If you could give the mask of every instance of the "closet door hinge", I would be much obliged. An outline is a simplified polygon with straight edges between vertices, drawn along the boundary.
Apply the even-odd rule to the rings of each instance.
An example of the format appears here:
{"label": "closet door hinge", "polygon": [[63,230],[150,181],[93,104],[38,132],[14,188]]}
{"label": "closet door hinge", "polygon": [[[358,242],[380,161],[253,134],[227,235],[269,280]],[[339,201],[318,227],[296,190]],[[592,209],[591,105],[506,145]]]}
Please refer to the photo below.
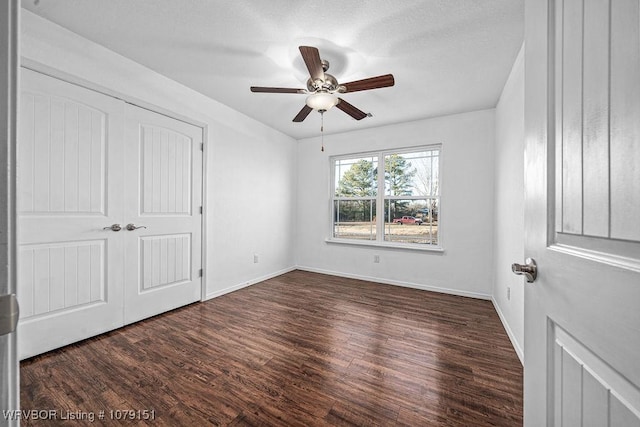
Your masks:
{"label": "closet door hinge", "polygon": [[17,326],[19,315],[19,310],[18,301],[15,294],[9,294],[0,296],[0,336],[14,332]]}
{"label": "closet door hinge", "polygon": [[203,206],[200,206],[199,209],[199,213],[202,214],[203,214]]}
{"label": "closet door hinge", "polygon": [[203,269],[199,269],[199,277],[203,277]]}
{"label": "closet door hinge", "polygon": [[201,143],[200,146],[201,151],[204,151],[204,143]]}

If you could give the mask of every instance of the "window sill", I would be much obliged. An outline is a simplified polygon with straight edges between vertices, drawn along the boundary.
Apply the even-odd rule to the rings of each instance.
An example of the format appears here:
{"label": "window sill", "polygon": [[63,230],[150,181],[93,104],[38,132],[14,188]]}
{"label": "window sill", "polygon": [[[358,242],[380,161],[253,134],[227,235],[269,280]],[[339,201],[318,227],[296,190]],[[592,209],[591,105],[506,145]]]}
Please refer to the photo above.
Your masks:
{"label": "window sill", "polygon": [[372,247],[388,249],[397,249],[413,251],[431,252],[440,254],[444,254],[444,249],[439,246],[424,245],[427,247],[420,246],[417,244],[407,244],[388,242],[341,239],[328,238],[324,241],[329,244],[334,244],[356,246]]}

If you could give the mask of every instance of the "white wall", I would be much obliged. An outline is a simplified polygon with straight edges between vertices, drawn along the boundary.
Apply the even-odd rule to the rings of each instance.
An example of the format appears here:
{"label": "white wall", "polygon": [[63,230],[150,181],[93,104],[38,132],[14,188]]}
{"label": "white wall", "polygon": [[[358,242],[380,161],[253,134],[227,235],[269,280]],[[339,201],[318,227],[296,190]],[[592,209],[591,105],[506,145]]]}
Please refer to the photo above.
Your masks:
{"label": "white wall", "polygon": [[[495,182],[495,211],[494,240],[495,272],[493,292],[493,301],[521,361],[523,361],[524,335],[524,282],[521,276],[514,275],[511,271],[511,263],[524,263],[524,78],[524,49],[521,49],[515,61],[513,68],[502,93],[496,109]],[[510,298],[507,297],[510,288]]]}
{"label": "white wall", "polygon": [[[325,151],[321,153],[319,137],[301,140],[298,145],[298,188],[297,265],[302,269],[365,279],[488,299],[491,295],[493,232],[494,109],[324,136]],[[324,242],[329,236],[329,156],[398,147],[405,147],[437,143],[443,144],[441,177],[442,193],[440,214],[441,231],[444,253],[346,245]],[[373,264],[374,253],[380,255],[380,264]],[[330,130],[330,123],[325,122],[325,129]],[[339,110],[327,114],[343,114]]]}
{"label": "white wall", "polygon": [[[109,50],[23,9],[21,46],[24,63],[88,86],[174,116],[195,121],[206,129],[206,235],[207,241],[205,271],[207,297],[215,296],[291,269],[294,265],[294,236],[296,216],[291,206],[296,206],[296,141],[248,117]],[[260,263],[254,264],[253,253],[260,254]]]}

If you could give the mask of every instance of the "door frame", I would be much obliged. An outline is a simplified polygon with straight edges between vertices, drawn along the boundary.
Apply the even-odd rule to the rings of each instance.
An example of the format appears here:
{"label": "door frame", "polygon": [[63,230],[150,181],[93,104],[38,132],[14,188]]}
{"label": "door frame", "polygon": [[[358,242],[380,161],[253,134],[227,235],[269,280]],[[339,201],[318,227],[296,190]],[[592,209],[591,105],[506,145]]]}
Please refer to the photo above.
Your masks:
{"label": "door frame", "polygon": [[202,237],[201,260],[201,264],[203,272],[202,276],[200,302],[207,300],[207,273],[206,264],[207,254],[206,254],[208,238],[207,237],[207,225],[206,214],[208,203],[207,191],[208,141],[210,132],[208,124],[188,117],[171,110],[166,109],[145,101],[97,84],[66,72],[58,70],[40,62],[21,56],[20,61],[19,68],[25,68],[63,81],[114,98],[118,99],[124,102],[185,123],[202,129],[203,152],[202,167],[202,193],[201,197],[203,209],[201,216],[201,231]]}
{"label": "door frame", "polygon": [[[0,54],[6,66],[0,67],[0,99],[8,101],[0,104],[0,169],[4,178],[0,178],[0,203],[4,206],[0,211],[0,294],[10,294],[16,292],[16,222],[16,147],[19,75],[20,4],[18,0],[10,0],[0,3],[0,37]],[[17,334],[14,332],[0,337],[0,376],[3,380],[0,386],[0,408],[10,410],[19,410],[19,364],[17,356]],[[18,420],[8,420],[4,416],[0,418],[0,425],[14,426],[19,424]]]}

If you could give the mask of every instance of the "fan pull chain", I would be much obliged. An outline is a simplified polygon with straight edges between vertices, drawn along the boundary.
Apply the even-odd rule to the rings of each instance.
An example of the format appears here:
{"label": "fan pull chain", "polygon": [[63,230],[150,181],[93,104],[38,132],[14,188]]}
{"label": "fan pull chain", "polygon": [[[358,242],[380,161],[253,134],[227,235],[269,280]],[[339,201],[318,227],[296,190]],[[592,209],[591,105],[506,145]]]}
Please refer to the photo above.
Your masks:
{"label": "fan pull chain", "polygon": [[324,152],[324,126],[323,122],[324,116],[324,111],[320,111],[321,117],[321,152]]}

